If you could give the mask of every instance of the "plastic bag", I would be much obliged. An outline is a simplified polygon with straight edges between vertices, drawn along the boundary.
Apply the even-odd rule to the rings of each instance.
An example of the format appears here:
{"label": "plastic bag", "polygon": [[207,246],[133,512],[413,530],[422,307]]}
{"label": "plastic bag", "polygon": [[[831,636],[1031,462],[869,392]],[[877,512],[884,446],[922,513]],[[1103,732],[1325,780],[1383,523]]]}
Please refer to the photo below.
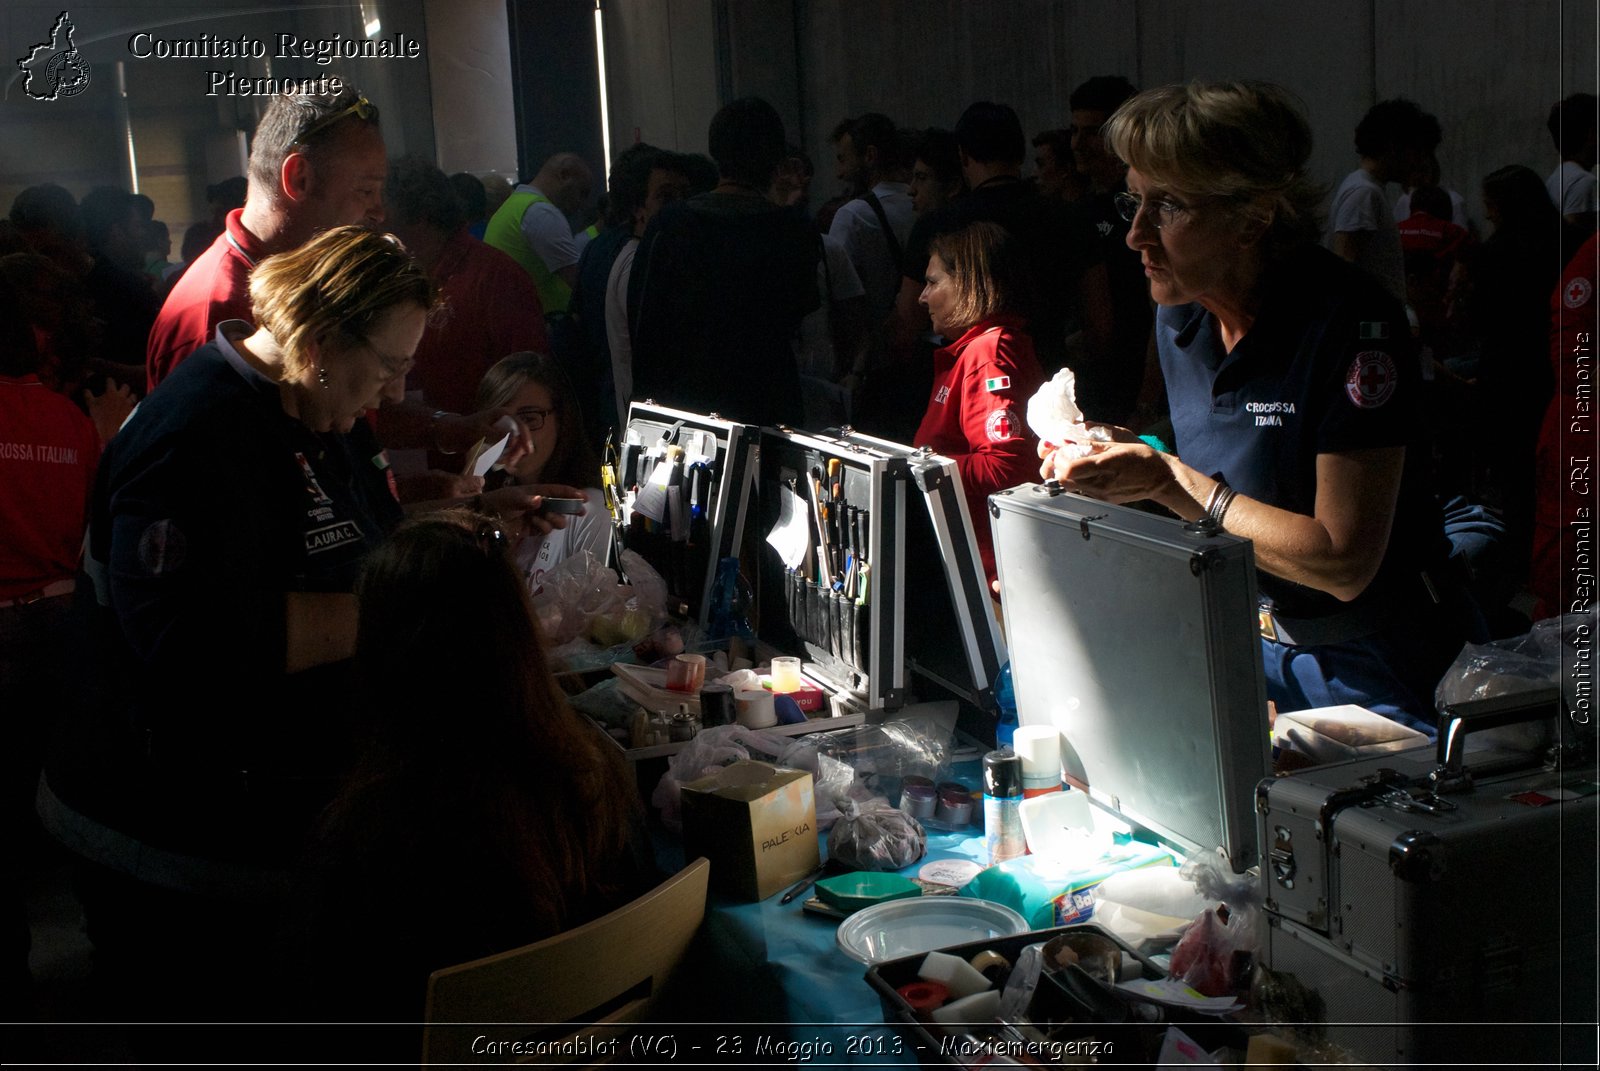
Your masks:
{"label": "plastic bag", "polygon": [[[1563,651],[1593,630],[1592,619],[1584,615],[1571,614],[1538,621],[1527,634],[1486,644],[1466,644],[1435,690],[1435,703],[1439,709],[1460,702],[1519,694],[1550,686],[1560,686],[1565,710],[1578,710],[1578,677],[1561,672]],[[1506,748],[1534,750],[1550,743],[1552,724],[1545,722],[1506,726],[1474,733],[1472,738]]]}
{"label": "plastic bag", "polygon": [[937,781],[946,770],[946,750],[943,744],[905,721],[888,721],[878,725],[840,729],[815,735],[817,749],[821,755],[851,769],[856,777],[871,794],[898,801],[902,779],[914,775]]}
{"label": "plastic bag", "polygon": [[632,643],[646,635],[665,617],[666,587],[659,575],[634,552],[623,551],[622,564],[632,584],[620,584],[614,571],[587,550],[567,558],[539,577],[541,588],[531,599],[547,646],[561,646],[582,637],[606,647]]}
{"label": "plastic bag", "polygon": [[680,751],[669,759],[669,767],[652,793],[652,804],[660,810],[663,822],[672,831],[681,832],[681,786],[740,760],[753,758],[785,767],[807,770],[816,775],[815,749],[784,736],[755,730],[736,724],[703,729]]}
{"label": "plastic bag", "polygon": [[1193,882],[1203,899],[1222,901],[1219,907],[1201,912],[1185,932],[1171,955],[1169,974],[1207,996],[1222,997],[1242,992],[1248,986],[1258,949],[1259,888],[1249,876],[1232,874],[1221,854],[1204,853],[1189,857],[1180,873]]}
{"label": "plastic bag", "polygon": [[920,860],[926,852],[926,833],[916,819],[879,798],[860,803],[852,799],[844,799],[840,805],[841,814],[829,833],[828,846],[829,859],[858,870],[879,871],[899,870]]}

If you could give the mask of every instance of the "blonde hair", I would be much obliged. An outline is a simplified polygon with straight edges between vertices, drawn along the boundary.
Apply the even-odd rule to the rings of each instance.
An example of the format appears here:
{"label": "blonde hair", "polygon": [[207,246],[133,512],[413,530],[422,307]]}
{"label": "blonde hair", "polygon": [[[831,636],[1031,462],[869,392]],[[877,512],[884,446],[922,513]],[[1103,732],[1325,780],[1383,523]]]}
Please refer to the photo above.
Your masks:
{"label": "blonde hair", "polygon": [[393,307],[409,303],[431,312],[437,302],[437,292],[428,277],[396,238],[354,225],[325,230],[298,248],[264,259],[252,272],[249,288],[257,325],[268,330],[284,353],[286,374],[299,374],[307,369],[309,344],[330,344],[335,353],[364,343],[377,320]]}
{"label": "blonde hair", "polygon": [[992,222],[980,221],[934,238],[930,245],[930,255],[938,255],[949,270],[956,290],[956,300],[951,312],[952,322],[964,329],[1004,312],[1026,314],[1029,309],[1029,286],[1016,241],[1004,228]]}
{"label": "blonde hair", "polygon": [[1155,184],[1183,195],[1229,199],[1242,205],[1265,202],[1266,241],[1273,253],[1319,239],[1320,227],[1316,212],[1324,191],[1309,179],[1306,171],[1312,148],[1312,133],[1300,101],[1286,89],[1270,83],[1237,81],[1170,85],[1138,93],[1119,107],[1102,129],[1103,138],[1120,159]]}

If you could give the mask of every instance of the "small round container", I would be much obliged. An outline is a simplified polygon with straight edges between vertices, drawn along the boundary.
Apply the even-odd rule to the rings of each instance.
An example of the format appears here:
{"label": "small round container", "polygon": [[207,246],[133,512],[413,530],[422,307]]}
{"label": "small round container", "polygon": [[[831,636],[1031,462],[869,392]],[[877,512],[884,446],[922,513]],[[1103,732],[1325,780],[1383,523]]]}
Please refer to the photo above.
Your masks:
{"label": "small round container", "polygon": [[1061,791],[1061,733],[1052,726],[1029,725],[1019,727],[1014,733],[1013,746],[1022,763],[1022,785],[1024,798]]}
{"label": "small round container", "polygon": [[704,656],[696,654],[678,654],[667,665],[666,687],[671,690],[686,692],[698,692],[704,684],[706,661]]}
{"label": "small round container", "polygon": [[794,656],[775,656],[771,662],[771,683],[773,692],[783,694],[794,692],[802,688],[801,669],[801,658]]}
{"label": "small round container", "polygon": [[923,819],[934,816],[937,805],[937,798],[934,788],[930,785],[907,783],[903,785],[900,801],[900,809],[913,818]]}
{"label": "small round container", "polygon": [[951,827],[963,827],[970,823],[972,815],[972,799],[969,791],[963,786],[953,786],[945,785],[939,790],[935,819]]}
{"label": "small round container", "polygon": [[738,724],[754,729],[768,728],[778,724],[773,694],[763,689],[743,689],[735,693],[736,716]]}
{"label": "small round container", "polygon": [[700,690],[701,720],[703,727],[711,727],[735,723],[736,711],[733,687],[716,681],[704,684]]}

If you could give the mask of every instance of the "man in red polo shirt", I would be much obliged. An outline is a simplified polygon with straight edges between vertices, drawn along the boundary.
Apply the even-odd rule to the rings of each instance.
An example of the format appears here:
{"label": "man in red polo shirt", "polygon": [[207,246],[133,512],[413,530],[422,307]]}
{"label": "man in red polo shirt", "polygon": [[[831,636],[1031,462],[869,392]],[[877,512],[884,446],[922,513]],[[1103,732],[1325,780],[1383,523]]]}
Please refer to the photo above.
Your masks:
{"label": "man in red polo shirt", "polygon": [[148,385],[151,390],[195,349],[211,341],[217,325],[228,319],[252,320],[247,278],[255,263],[266,256],[296,248],[320,230],[347,224],[382,224],[387,159],[376,110],[356,88],[347,85],[340,93],[287,93],[274,98],[257,128],[250,155],[247,199],[243,208],[228,212],[224,232],[185,273],[166,299],[149,337],[146,356]]}
{"label": "man in red polo shirt", "polygon": [[[389,167],[375,107],[355,88],[347,85],[338,93],[289,93],[274,97],[256,131],[251,147],[246,204],[227,214],[224,231],[180,279],[166,299],[150,333],[146,354],[148,386],[152,391],[190,352],[212,341],[218,324],[230,319],[254,320],[247,287],[251,270],[262,258],[296,248],[323,229],[350,224],[380,225],[384,222],[383,191]],[[461,452],[482,438],[498,437],[494,427],[499,412],[460,415],[408,402],[384,406],[373,419],[380,440],[388,447],[433,447],[449,453]],[[432,482],[416,492],[426,498],[468,495],[477,490],[474,484],[446,479]],[[509,459],[530,445],[525,430],[510,447]]]}

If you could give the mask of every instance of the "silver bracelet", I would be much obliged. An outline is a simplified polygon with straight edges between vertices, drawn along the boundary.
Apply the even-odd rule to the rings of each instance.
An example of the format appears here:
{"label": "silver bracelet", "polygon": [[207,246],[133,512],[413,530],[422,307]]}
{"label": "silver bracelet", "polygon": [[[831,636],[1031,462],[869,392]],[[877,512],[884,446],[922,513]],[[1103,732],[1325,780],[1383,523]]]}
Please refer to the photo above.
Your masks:
{"label": "silver bracelet", "polygon": [[1223,481],[1218,480],[1205,505],[1205,514],[1220,530],[1223,526],[1224,518],[1236,494],[1232,488]]}

